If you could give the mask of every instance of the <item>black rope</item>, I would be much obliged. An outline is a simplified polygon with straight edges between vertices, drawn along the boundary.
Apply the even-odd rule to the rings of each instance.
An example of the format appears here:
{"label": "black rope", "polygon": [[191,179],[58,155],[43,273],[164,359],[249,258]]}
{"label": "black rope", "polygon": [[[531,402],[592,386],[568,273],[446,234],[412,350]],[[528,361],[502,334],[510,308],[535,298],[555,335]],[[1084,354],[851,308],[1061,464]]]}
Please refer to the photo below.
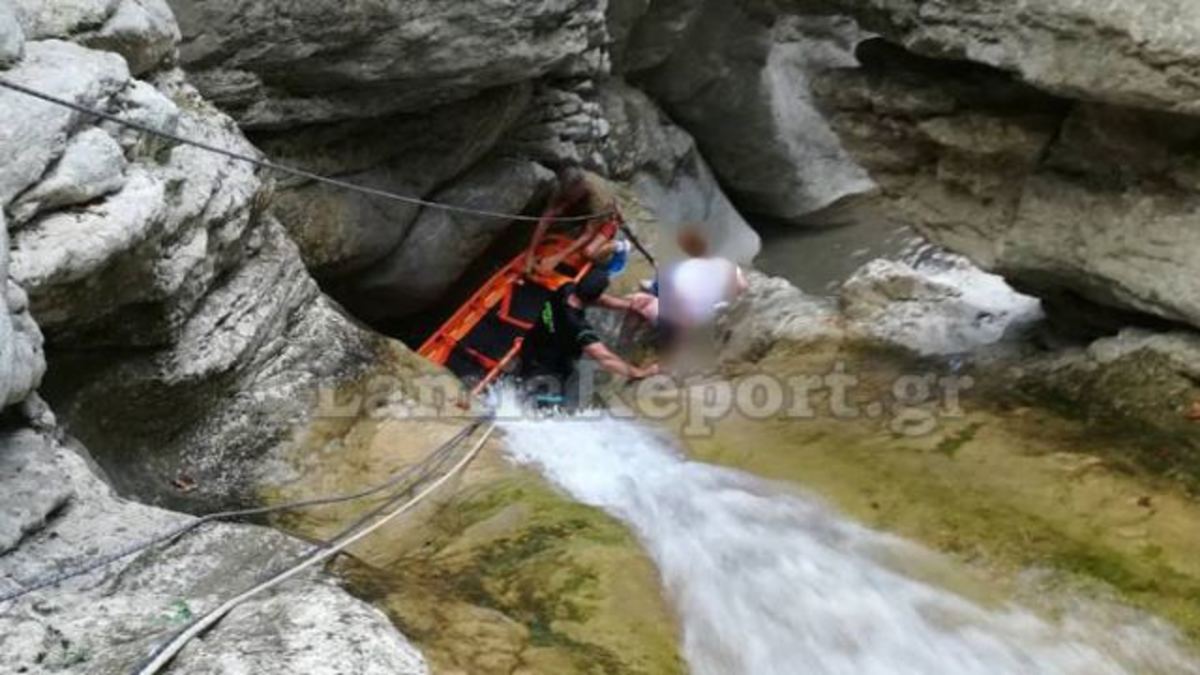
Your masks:
{"label": "black rope", "polygon": [[455,213],[523,222],[538,222],[545,220],[556,222],[585,222],[612,216],[613,211],[577,216],[544,217],[504,213],[442,203],[368,187],[237,152],[185,137],[70,101],[0,78],[1,87],[88,115],[178,143],[191,146],[235,160],[249,163],[260,168],[279,172],[376,197]]}
{"label": "black rope", "polygon": [[18,599],[36,591],[51,587],[102,568],[147,549],[177,539],[210,522],[264,515],[285,511],[297,510],[359,500],[385,491],[403,482],[416,473],[421,472],[417,480],[422,480],[429,475],[429,471],[440,466],[448,452],[468,437],[487,420],[481,418],[458,432],[450,439],[439,446],[420,462],[401,471],[379,485],[357,492],[338,496],[314,498],[270,506],[221,512],[205,515],[154,537],[135,543],[108,555],[103,556],[74,569],[41,578],[18,582],[20,588],[0,595],[0,604]]}

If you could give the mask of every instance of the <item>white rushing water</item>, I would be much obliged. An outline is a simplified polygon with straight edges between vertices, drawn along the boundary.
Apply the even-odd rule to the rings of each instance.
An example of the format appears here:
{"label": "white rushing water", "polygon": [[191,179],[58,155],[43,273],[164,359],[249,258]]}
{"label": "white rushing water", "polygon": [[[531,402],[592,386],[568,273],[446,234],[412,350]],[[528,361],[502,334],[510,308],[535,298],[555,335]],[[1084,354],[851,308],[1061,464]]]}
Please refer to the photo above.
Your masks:
{"label": "white rushing water", "polygon": [[913,545],[848,521],[817,500],[746,474],[686,459],[664,438],[635,423],[610,419],[574,420],[508,420],[501,423],[513,459],[534,466],[577,500],[601,508],[631,526],[656,564],[681,623],[684,655],[695,675],[900,674],[950,675],[1055,673],[1086,675],[1110,673],[1200,673],[1200,669],[1175,646],[1171,630],[1149,619],[1103,626],[1075,617],[1052,624],[1021,608],[987,609],[945,589],[908,576],[896,562],[935,555]]}

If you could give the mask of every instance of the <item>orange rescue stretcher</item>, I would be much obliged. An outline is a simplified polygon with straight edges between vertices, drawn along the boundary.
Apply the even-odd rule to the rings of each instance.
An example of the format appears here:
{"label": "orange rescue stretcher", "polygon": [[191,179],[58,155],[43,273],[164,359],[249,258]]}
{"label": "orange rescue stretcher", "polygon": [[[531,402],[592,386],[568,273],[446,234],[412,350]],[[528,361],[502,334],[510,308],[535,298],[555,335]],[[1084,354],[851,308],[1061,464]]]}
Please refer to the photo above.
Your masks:
{"label": "orange rescue stretcher", "polygon": [[[518,255],[495,274],[434,333],[423,343],[418,352],[424,358],[446,367],[467,383],[473,383],[472,395],[478,395],[497,380],[519,355],[526,335],[534,326],[546,301],[563,285],[579,281],[593,267],[581,251],[572,254],[550,273],[535,272],[528,277],[524,273],[528,250]],[[575,239],[560,235],[548,235],[538,247],[537,258],[543,260],[568,248]],[[615,218],[603,224],[600,234],[611,239],[619,229],[619,221]]]}

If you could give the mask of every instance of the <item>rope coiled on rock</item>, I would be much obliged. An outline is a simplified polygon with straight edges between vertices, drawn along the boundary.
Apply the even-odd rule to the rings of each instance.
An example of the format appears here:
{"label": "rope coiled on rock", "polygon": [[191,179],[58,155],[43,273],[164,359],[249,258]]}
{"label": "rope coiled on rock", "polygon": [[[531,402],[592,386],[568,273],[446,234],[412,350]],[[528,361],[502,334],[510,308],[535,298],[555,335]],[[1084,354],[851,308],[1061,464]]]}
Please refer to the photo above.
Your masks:
{"label": "rope coiled on rock", "polygon": [[369,187],[274,162],[270,160],[244,154],[153,127],[39,91],[0,77],[0,86],[25,95],[148,134],[179,144],[187,145],[261,168],[282,173],[379,198],[455,213],[483,217],[525,222],[587,222],[612,216],[614,211],[575,216],[562,216],[544,217],[505,213],[438,202]]}
{"label": "rope coiled on rock", "polygon": [[440,477],[423,490],[403,503],[399,503],[406,491],[402,491],[343,530],[332,542],[331,546],[315,548],[296,562],[264,581],[242,592],[195,620],[174,636],[171,640],[154,651],[146,662],[135,671],[136,675],[155,675],[172,660],[187,643],[210,628],[236,607],[251,597],[283,583],[306,569],[330,559],[346,548],[413,508],[469,465],[478,454],[495,428],[493,423],[487,427],[473,447],[453,466]]}
{"label": "rope coiled on rock", "polygon": [[416,475],[416,482],[423,480],[440,465],[453,449],[478,429],[488,418],[473,421],[431,452],[424,460],[397,473],[379,485],[349,494],[308,499],[270,506],[220,512],[204,515],[163,533],[135,543],[75,568],[41,578],[18,582],[19,588],[0,595],[0,604],[16,600],[36,591],[51,587],[100,569],[145,550],[177,539],[211,522],[258,516],[354,501],[381,493],[402,483]]}

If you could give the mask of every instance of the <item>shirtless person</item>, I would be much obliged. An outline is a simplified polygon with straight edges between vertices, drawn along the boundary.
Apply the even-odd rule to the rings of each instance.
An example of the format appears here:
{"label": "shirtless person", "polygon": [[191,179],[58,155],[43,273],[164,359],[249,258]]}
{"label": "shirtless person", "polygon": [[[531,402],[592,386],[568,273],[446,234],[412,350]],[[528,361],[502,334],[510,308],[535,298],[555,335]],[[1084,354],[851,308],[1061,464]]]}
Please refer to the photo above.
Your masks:
{"label": "shirtless person", "polygon": [[[574,166],[569,166],[558,170],[559,187],[537,225],[530,246],[525,272],[530,275],[535,269],[543,273],[552,272],[561,262],[581,249],[588,259],[594,261],[607,261],[623,243],[616,241],[616,228],[606,228],[605,224],[619,222],[616,197],[611,185],[602,177]],[[567,249],[551,257],[539,260],[535,258],[537,249],[556,218],[587,215],[601,214],[583,224],[581,233]]]}

